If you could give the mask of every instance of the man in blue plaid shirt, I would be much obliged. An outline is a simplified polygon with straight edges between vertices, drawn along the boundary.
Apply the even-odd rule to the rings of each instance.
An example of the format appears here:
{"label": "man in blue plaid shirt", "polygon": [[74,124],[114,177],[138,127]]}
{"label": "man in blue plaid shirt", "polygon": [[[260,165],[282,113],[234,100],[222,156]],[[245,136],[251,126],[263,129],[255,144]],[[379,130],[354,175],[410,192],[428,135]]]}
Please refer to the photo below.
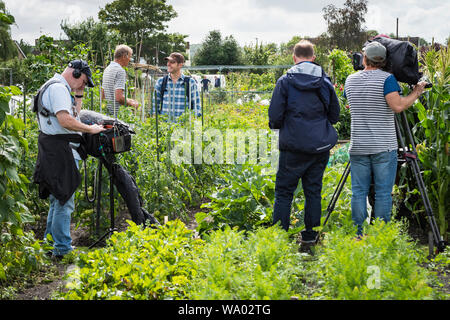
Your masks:
{"label": "man in blue plaid shirt", "polygon": [[[167,61],[167,70],[169,74],[164,91],[162,109],[161,108],[161,89],[164,77],[159,79],[158,80],[155,86],[156,95],[156,105],[161,114],[169,115],[169,121],[173,121],[185,112],[185,111],[194,110],[196,116],[201,116],[201,106],[197,83],[193,78],[189,78],[189,83],[185,83],[187,80],[185,75],[181,71],[185,61],[184,56],[179,53],[175,52],[170,54],[170,56],[165,58]],[[185,88],[188,84],[190,89]],[[189,92],[189,96],[187,96],[187,92]]]}

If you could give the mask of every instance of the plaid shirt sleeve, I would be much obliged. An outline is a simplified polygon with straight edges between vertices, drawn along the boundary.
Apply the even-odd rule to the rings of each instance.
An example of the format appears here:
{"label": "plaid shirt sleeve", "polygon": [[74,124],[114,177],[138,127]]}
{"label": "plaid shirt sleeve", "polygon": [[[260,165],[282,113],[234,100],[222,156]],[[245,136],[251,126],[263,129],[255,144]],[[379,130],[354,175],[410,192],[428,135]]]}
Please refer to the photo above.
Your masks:
{"label": "plaid shirt sleeve", "polygon": [[160,91],[162,83],[162,78],[159,78],[155,85],[153,99],[153,113],[155,113],[157,107],[159,110],[159,107],[161,103],[161,96]]}

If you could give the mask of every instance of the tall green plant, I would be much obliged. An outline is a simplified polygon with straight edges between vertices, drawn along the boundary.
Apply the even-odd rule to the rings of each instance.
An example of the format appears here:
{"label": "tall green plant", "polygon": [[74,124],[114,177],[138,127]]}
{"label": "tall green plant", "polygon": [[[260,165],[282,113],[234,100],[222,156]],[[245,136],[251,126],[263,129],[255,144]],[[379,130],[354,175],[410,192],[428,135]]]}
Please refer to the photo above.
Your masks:
{"label": "tall green plant", "polygon": [[414,129],[416,136],[420,136],[424,139],[417,147],[419,158],[425,170],[423,174],[427,189],[433,208],[437,214],[437,221],[440,229],[440,233],[448,239],[448,222],[449,218],[448,201],[450,196],[448,188],[450,180],[449,167],[449,152],[448,148],[450,139],[450,124],[448,116],[450,96],[450,51],[446,48],[439,51],[432,50],[427,52],[424,57],[425,63],[424,72],[433,83],[433,87],[424,94],[422,99],[415,104],[411,111],[416,114],[419,120]]}
{"label": "tall green plant", "polygon": [[20,161],[22,152],[27,152],[28,146],[27,140],[22,137],[19,131],[23,129],[24,125],[22,121],[6,114],[9,110],[9,102],[11,95],[20,94],[20,90],[16,87],[0,87],[0,126],[4,121],[5,123],[0,132],[0,222],[9,222],[18,227],[22,221],[21,213],[25,213],[29,210],[23,204],[26,187],[28,180],[23,174],[19,174]]}
{"label": "tall green plant", "polygon": [[335,50],[331,51],[328,57],[331,62],[330,63],[331,72],[332,80],[337,84],[344,84],[347,77],[354,72],[351,59],[347,55],[345,51],[337,49],[333,49]]}
{"label": "tall green plant", "polygon": [[[28,178],[20,172],[22,155],[28,152],[28,141],[21,136],[25,126],[22,120],[6,114],[11,95],[18,95],[21,91],[16,87],[0,87],[0,299],[11,298],[3,293],[3,288],[9,285],[20,286],[22,283],[12,283],[26,279],[25,275],[37,269],[44,263],[43,252],[40,242],[35,240],[33,232],[24,232],[24,224],[34,221],[26,204]],[[6,294],[11,290],[5,290]]]}

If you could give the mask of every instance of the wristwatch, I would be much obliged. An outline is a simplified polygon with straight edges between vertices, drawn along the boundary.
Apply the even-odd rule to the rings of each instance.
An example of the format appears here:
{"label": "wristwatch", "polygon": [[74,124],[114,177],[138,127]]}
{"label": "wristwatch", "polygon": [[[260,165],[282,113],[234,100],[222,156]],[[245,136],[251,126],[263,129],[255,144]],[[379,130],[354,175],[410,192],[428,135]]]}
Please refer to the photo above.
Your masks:
{"label": "wristwatch", "polygon": [[76,98],[82,98],[85,96],[81,95],[75,95]]}

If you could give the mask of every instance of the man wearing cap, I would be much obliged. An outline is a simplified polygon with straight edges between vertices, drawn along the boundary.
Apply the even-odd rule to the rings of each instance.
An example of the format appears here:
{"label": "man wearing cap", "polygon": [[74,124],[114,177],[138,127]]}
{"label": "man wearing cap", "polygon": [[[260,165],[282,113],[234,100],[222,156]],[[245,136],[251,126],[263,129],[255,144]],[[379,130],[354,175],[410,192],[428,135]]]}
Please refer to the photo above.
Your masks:
{"label": "man wearing cap", "polygon": [[401,90],[394,75],[381,70],[386,62],[386,48],[378,42],[374,41],[366,45],[363,50],[363,64],[365,69],[349,76],[346,80],[344,94],[349,103],[351,116],[351,138],[349,151],[350,155],[351,169],[352,198],[351,202],[352,212],[352,219],[357,228],[357,237],[361,238],[363,234],[363,223],[367,217],[367,198],[372,179],[374,183],[375,198],[374,211],[375,218],[381,219],[386,222],[390,221],[392,202],[391,194],[395,179],[397,166],[397,140],[394,115],[405,110],[412,105],[424,90],[426,82],[419,82],[408,96],[404,97],[400,96]]}
{"label": "man wearing cap", "polygon": [[[158,80],[155,86],[156,96],[156,105],[160,113],[168,115],[170,121],[176,119],[186,111],[184,110],[193,110],[197,116],[201,116],[201,111],[200,96],[198,90],[197,82],[193,78],[185,76],[181,71],[185,61],[184,56],[180,53],[174,52],[164,59],[167,60],[167,70],[169,74]],[[161,108],[161,92],[163,96]]]}
{"label": "man wearing cap", "polygon": [[118,115],[120,105],[127,105],[137,109],[139,104],[136,100],[127,98],[125,102],[125,95],[126,73],[124,68],[127,67],[132,58],[133,51],[128,45],[119,45],[115,48],[114,57],[114,61],[112,61],[104,71],[102,82],[102,98],[107,100],[107,114],[114,116]]}
{"label": "man wearing cap", "polygon": [[50,198],[50,206],[47,219],[47,226],[44,237],[48,239],[50,234],[54,249],[52,253],[54,257],[59,258],[73,250],[71,243],[70,226],[71,214],[74,209],[74,193],[82,179],[78,170],[78,163],[81,158],[76,149],[80,145],[82,132],[96,134],[106,129],[98,125],[87,125],[80,122],[79,116],[82,106],[82,100],[85,86],[94,87],[91,71],[87,63],[81,60],[73,60],[61,74],[56,74],[39,89],[41,109],[46,112],[38,112],[37,115],[40,132],[38,139],[38,156],[33,179],[34,183],[39,184],[39,194],[41,198]]}

